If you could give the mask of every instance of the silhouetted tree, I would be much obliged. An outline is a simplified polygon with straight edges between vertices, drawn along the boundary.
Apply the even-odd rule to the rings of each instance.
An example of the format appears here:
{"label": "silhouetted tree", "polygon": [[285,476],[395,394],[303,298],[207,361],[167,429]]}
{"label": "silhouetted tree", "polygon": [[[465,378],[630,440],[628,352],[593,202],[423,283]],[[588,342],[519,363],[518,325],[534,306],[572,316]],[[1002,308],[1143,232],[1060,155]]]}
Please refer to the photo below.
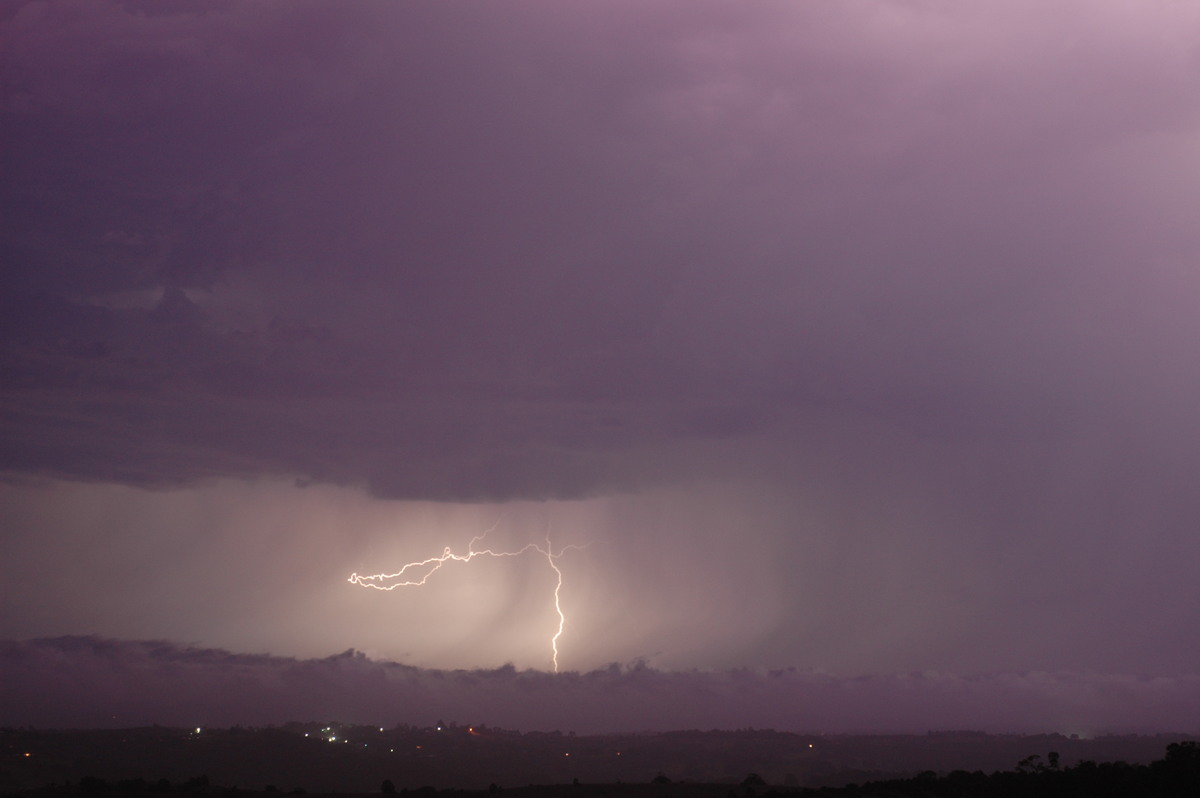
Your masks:
{"label": "silhouetted tree", "polygon": [[1166,755],[1162,762],[1166,765],[1173,768],[1195,768],[1200,767],[1200,742],[1194,741],[1185,741],[1167,745]]}
{"label": "silhouetted tree", "polygon": [[1200,795],[1200,743],[1192,741],[1169,744],[1165,758],[1151,765],[1160,791],[1165,795]]}
{"label": "silhouetted tree", "polygon": [[1041,756],[1035,754],[1024,758],[1017,763],[1016,768],[1017,772],[1022,773],[1032,773],[1041,771],[1045,766],[1040,762]]}
{"label": "silhouetted tree", "polygon": [[394,795],[396,791],[394,783],[389,779],[383,779],[381,786],[381,792],[385,795]]}

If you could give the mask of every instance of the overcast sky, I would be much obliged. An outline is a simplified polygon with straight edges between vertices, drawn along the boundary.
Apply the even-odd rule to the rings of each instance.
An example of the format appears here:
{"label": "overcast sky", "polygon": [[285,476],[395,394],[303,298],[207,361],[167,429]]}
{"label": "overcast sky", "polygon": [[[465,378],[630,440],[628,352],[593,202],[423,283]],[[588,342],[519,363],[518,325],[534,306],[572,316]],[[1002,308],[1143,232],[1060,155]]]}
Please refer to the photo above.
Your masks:
{"label": "overcast sky", "polygon": [[[550,668],[557,566],[562,573],[560,663],[568,671],[642,660],[657,669],[797,668],[838,678],[872,674],[1092,673],[1173,677],[1196,673],[1199,641],[1200,395],[1200,5],[1162,0],[761,2],[34,2],[0,7],[0,148],[0,639],[90,635],[319,658],[349,649],[425,668]],[[485,544],[505,551],[548,540],[556,553],[449,563],[424,586],[380,593],[346,581],[466,547],[487,529]]]}

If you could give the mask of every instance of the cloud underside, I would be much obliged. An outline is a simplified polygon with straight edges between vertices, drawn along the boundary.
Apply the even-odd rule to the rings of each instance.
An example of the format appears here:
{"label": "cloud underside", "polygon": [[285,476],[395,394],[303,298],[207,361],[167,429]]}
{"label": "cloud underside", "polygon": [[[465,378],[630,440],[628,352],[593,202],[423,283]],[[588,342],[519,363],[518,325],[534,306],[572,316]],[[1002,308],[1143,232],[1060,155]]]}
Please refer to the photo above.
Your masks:
{"label": "cloud underside", "polygon": [[[1074,717],[1107,728],[1173,724],[1196,702],[1194,681],[1092,677],[1079,672],[1190,673],[1198,656],[1196,583],[1199,452],[1200,184],[1199,4],[1110,0],[733,4],[703,0],[433,4],[264,0],[255,3],[31,0],[0,5],[0,128],[0,607],[0,639],[89,633],[311,656],[353,647],[427,666],[547,662],[545,564],[507,562],[491,575],[441,573],[445,595],[349,593],[345,579],[459,547],[500,522],[493,539],[595,544],[565,560],[566,668],[646,656],[659,667],[797,664],[838,674],[672,673],[641,668],[570,675],[415,671],[352,657],[293,663],[102,642],[12,643],[1,689],[38,724],[108,700],[185,715],[241,694],[247,714],[371,714],[370,679],[396,710],[475,698],[510,726],[572,725],[529,707],[559,703],[599,727],[763,725],[850,728],[924,717],[923,726],[978,727],[967,706],[999,728],[1061,727]],[[927,670],[1025,676],[840,678],[858,673]],[[160,675],[173,667],[196,683],[195,702]],[[734,717],[742,686],[755,717]]]}
{"label": "cloud underside", "polygon": [[1195,182],[1179,179],[1195,162],[1194,49],[1185,35],[1196,13],[1180,3],[1146,12],[1118,2],[1067,4],[1080,14],[1058,14],[1033,3],[738,7],[703,4],[505,5],[464,14],[455,9],[301,3],[218,6],[24,3],[4,15],[8,173],[0,197],[5,267],[0,303],[0,469],[142,486],[268,474],[367,487],[378,496],[467,500],[588,496],[734,470],[748,458],[770,472],[833,421],[860,432],[839,448],[872,460],[872,430],[956,443],[946,460],[1012,456],[1012,441],[1055,439],[1072,455],[1118,457],[1129,442],[1170,460],[1195,440],[1185,427],[1200,380],[1190,357],[1200,289],[1187,266],[1196,255]]}

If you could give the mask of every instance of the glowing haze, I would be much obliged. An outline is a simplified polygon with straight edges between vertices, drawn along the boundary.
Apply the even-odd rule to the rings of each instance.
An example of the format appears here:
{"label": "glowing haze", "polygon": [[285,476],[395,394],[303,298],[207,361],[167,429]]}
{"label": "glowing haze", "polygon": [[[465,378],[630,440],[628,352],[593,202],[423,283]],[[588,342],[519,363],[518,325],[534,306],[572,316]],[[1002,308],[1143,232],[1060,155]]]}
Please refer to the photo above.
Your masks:
{"label": "glowing haze", "polygon": [[[544,547],[532,542],[516,549],[498,551],[491,548],[475,548],[486,536],[486,532],[471,539],[464,553],[456,554],[451,547],[444,548],[441,555],[406,563],[397,572],[368,575],[351,574],[348,581],[359,586],[389,592],[398,588],[424,586],[432,575],[448,563],[468,563],[477,557],[486,558],[499,558],[518,557],[532,551],[544,557],[555,578],[552,596],[554,608],[558,621],[549,643],[553,668],[556,673],[559,668],[558,642],[562,636],[566,623],[566,617],[562,609],[561,596],[563,574],[557,561],[566,550],[580,548],[575,546],[565,547],[556,554],[550,539],[546,539]],[[494,531],[494,526],[488,532]]]}
{"label": "glowing haze", "polygon": [[[429,670],[513,667],[568,674],[639,661],[660,673],[795,668],[821,682],[872,677],[902,693],[903,673],[940,673],[941,700],[1040,672],[1060,688],[1153,679],[1192,685],[1200,655],[1196,520],[1200,517],[1200,225],[1200,5],[1126,0],[805,3],[657,2],[338,3],[334,2],[32,2],[0,8],[4,177],[0,191],[0,639],[38,656],[96,662],[88,647],[19,647],[44,638],[159,642],[246,655],[323,659],[348,650]],[[1126,705],[1129,725],[1168,723],[1181,702],[1134,691]],[[982,717],[1014,702],[962,700]],[[690,702],[737,693],[678,690]]]}

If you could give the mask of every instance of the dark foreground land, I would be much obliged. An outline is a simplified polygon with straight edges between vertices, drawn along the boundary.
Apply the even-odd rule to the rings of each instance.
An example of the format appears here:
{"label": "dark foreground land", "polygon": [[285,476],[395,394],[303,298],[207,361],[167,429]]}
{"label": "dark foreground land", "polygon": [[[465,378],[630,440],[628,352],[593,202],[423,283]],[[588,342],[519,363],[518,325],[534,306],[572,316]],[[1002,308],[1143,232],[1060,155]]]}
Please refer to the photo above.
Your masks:
{"label": "dark foreground land", "polygon": [[793,795],[934,796],[1200,796],[1200,745],[1182,735],[1070,738],[1060,735],[989,735],[971,732],[933,733],[926,735],[809,735],[749,730],[576,737],[559,733],[524,733],[464,726],[386,729],[313,724],[258,729],[184,730],[157,727],[121,730],[56,731],[0,729],[0,795],[168,798],[248,798],[252,795],[394,795],[413,798],[484,796],[507,798],[758,798]]}

